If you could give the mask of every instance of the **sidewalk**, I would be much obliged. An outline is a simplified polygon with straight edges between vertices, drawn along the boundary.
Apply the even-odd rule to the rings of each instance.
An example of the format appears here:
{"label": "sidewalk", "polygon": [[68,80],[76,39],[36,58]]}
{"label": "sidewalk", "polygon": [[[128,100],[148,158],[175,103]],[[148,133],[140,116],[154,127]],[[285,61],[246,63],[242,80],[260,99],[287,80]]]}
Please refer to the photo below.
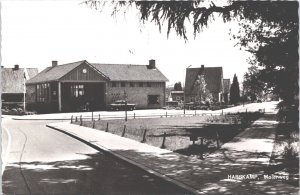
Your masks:
{"label": "sidewalk", "polygon": [[[57,123],[50,123],[47,126],[63,132],[72,136],[90,145],[106,151],[117,157],[122,159],[143,169],[150,173],[174,183],[194,193],[201,194],[264,194],[268,193],[285,194],[298,194],[298,190],[293,186],[285,184],[280,180],[267,180],[263,178],[264,170],[269,163],[275,137],[275,130],[278,124],[271,115],[266,115],[255,122],[252,126],[241,133],[230,142],[223,145],[219,151],[209,156],[204,160],[193,158],[145,144],[102,131],[71,124],[69,122]],[[246,178],[238,179],[231,176],[235,175],[245,175],[251,174],[252,179]]]}

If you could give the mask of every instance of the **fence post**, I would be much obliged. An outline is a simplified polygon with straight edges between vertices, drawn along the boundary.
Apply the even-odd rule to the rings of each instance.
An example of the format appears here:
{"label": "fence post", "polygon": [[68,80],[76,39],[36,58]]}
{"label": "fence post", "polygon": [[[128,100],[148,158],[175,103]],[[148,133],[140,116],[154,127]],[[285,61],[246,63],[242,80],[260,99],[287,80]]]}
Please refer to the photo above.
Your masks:
{"label": "fence post", "polygon": [[195,117],[196,115],[196,109],[195,111]]}
{"label": "fence post", "polygon": [[222,117],[223,115],[223,108],[222,110]]}
{"label": "fence post", "polygon": [[219,139],[219,135],[217,130],[216,132],[216,136],[217,144],[217,148],[220,148]]}
{"label": "fence post", "polygon": [[203,153],[204,149],[203,146],[203,142],[204,138],[202,136],[201,138],[201,153],[199,154],[201,154],[200,158],[203,159]]}
{"label": "fence post", "polygon": [[93,127],[91,128],[95,128],[95,120],[93,120]]}
{"label": "fence post", "polygon": [[143,138],[141,142],[144,143],[146,142],[146,133],[147,129],[144,129]]}
{"label": "fence post", "polygon": [[166,119],[167,117],[167,111],[166,113]]}
{"label": "fence post", "polygon": [[92,122],[93,120],[93,110],[92,112]]}
{"label": "fence post", "polygon": [[80,126],[82,126],[83,125],[82,116],[81,114],[80,116]]}
{"label": "fence post", "polygon": [[108,127],[109,125],[107,121],[107,124],[105,132],[108,132]]}
{"label": "fence post", "polygon": [[100,113],[99,116],[98,120],[100,120]]}
{"label": "fence post", "polygon": [[73,114],[71,117],[71,125],[73,121]]}
{"label": "fence post", "polygon": [[122,138],[123,137],[125,136],[126,126],[125,124],[124,127],[122,134]]}
{"label": "fence post", "polygon": [[164,131],[162,146],[161,144],[161,148],[165,148],[165,144],[166,134]]}
{"label": "fence post", "polygon": [[78,122],[77,115],[75,118],[75,122]]}

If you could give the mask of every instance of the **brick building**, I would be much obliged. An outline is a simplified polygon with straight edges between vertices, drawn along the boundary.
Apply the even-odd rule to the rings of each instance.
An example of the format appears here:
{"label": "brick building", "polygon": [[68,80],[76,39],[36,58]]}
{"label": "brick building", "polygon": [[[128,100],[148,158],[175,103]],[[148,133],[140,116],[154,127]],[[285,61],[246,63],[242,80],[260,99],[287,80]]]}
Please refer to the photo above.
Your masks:
{"label": "brick building", "polygon": [[167,78],[155,67],[155,60],[149,60],[149,65],[135,65],[113,64],[108,64],[90,63],[85,60],[68,64],[58,65],[56,61],[52,61],[52,66],[47,68],[26,83],[27,87],[27,99],[32,109],[41,112],[62,112],[81,111],[87,109],[87,105],[90,110],[104,110],[111,103],[117,100],[122,100],[126,99],[128,103],[132,103],[136,104],[136,108],[162,108],[165,104],[165,90]]}

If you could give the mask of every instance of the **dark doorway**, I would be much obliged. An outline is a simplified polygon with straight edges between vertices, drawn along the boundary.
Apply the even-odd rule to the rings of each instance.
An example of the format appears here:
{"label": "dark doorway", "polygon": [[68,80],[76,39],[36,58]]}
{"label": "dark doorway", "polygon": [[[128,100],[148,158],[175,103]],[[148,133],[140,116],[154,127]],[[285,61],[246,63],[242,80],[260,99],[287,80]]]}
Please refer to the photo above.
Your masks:
{"label": "dark doorway", "polygon": [[100,110],[104,108],[104,102],[105,84],[103,83],[63,83],[62,86],[62,111],[66,112],[81,111],[93,111]]}

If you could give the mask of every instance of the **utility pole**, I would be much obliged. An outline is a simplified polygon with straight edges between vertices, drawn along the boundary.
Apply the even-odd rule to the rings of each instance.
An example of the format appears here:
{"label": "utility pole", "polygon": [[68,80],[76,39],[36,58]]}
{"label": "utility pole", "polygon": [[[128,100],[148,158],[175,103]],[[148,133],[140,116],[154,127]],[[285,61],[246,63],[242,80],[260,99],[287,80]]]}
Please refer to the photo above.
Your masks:
{"label": "utility pole", "polygon": [[244,108],[244,100],[245,102],[244,95],[244,83],[243,81],[243,85],[242,96],[243,106]]}
{"label": "utility pole", "polygon": [[125,107],[125,121],[127,121],[127,95],[125,90],[124,89],[124,93]]}

